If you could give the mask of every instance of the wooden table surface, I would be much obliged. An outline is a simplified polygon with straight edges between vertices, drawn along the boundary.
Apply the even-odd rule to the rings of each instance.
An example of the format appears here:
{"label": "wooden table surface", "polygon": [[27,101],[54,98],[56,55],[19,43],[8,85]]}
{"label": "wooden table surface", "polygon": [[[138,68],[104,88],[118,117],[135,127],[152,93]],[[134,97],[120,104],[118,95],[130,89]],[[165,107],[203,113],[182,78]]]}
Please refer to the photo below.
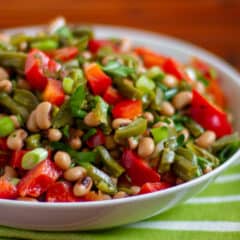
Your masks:
{"label": "wooden table surface", "polygon": [[51,19],[59,15],[65,16],[71,22],[86,23],[96,23],[120,25],[149,30],[170,35],[187,40],[211,51],[223,57],[229,62],[240,70],[240,0],[136,0],[113,0],[109,1],[93,0],[42,0],[38,1],[30,0],[0,0],[0,28],[14,27],[16,26],[46,23]]}

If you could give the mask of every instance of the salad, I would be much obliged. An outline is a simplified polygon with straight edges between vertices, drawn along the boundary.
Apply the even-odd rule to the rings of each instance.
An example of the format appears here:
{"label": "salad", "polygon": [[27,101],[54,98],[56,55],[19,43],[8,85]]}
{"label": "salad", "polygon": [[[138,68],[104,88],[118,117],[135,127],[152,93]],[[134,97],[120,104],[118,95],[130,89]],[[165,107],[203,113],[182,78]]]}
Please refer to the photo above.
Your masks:
{"label": "salad", "polygon": [[0,198],[27,201],[56,202],[74,202],[107,200],[160,191],[191,180],[210,172],[232,156],[240,147],[239,134],[233,132],[231,117],[227,110],[227,102],[218,82],[220,77],[215,70],[199,59],[195,58],[184,64],[171,57],[162,55],[142,46],[135,46],[126,38],[120,39],[116,38],[102,39],[95,38],[90,28],[75,26],[68,26],[63,18],[57,18],[44,29],[33,36],[22,33],[12,35],[0,34]]}

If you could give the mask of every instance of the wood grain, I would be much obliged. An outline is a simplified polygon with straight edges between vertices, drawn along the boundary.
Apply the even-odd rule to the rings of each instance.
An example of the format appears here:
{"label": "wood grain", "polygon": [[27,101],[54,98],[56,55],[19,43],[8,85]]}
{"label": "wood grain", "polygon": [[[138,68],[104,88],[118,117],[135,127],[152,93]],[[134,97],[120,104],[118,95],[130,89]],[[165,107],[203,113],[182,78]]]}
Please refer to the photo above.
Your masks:
{"label": "wood grain", "polygon": [[103,1],[99,0],[42,0],[38,1],[28,0],[0,0],[0,28],[14,27],[16,26],[46,23],[51,19],[59,15],[64,15],[70,22],[81,23],[97,23],[128,26],[157,32],[171,35],[175,37],[181,38],[201,46],[223,57],[240,70],[240,0],[202,0],[200,1],[190,0],[127,0],[129,1],[119,0]]}

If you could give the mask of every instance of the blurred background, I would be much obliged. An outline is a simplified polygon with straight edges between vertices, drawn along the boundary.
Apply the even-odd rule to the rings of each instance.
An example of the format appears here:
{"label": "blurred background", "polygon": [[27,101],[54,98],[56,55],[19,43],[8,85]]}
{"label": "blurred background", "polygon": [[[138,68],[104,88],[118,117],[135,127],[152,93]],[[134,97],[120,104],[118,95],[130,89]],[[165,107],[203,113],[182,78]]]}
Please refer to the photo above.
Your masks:
{"label": "blurred background", "polygon": [[166,34],[186,40],[205,48],[224,58],[230,63],[240,70],[240,0],[202,0],[200,1],[194,0],[119,0],[103,1],[99,0],[43,0],[38,1],[30,0],[0,0],[0,28],[5,28],[26,25],[41,24],[46,23],[53,18],[59,15],[65,16],[69,22],[78,23],[96,23],[118,25],[133,27],[157,32]]}

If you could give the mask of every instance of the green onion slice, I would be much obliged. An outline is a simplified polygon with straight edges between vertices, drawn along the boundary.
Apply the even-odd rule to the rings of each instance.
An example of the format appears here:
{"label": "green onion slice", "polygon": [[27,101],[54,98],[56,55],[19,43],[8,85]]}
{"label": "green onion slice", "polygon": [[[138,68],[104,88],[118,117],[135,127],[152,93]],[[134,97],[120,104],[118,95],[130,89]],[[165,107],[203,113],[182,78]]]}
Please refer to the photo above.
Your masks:
{"label": "green onion slice", "polygon": [[33,168],[42,161],[46,159],[48,155],[48,151],[46,149],[42,148],[37,148],[33,150],[28,152],[23,156],[21,166],[22,164],[22,168],[26,170],[29,170]]}

